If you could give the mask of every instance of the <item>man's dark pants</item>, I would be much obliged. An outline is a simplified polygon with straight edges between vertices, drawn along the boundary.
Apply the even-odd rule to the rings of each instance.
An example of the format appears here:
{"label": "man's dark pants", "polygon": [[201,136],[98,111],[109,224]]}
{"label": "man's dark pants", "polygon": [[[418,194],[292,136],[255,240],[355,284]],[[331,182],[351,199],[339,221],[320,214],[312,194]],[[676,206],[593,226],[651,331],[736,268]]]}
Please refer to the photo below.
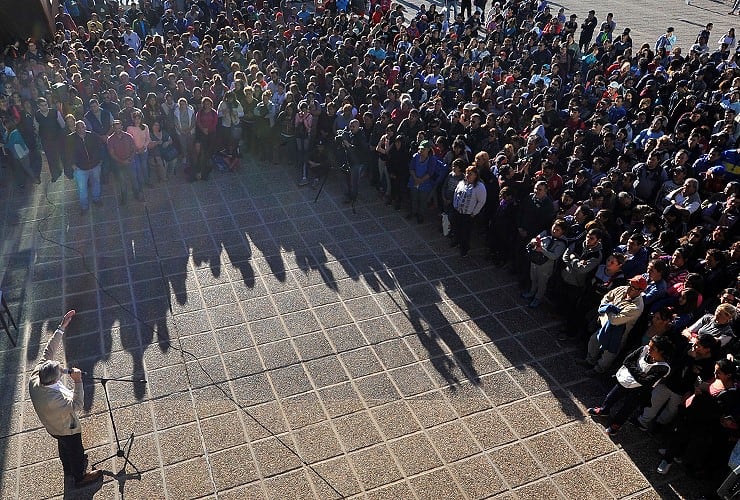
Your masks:
{"label": "man's dark pants", "polygon": [[81,433],[77,433],[72,435],[60,436],[54,436],[57,439],[59,456],[62,462],[65,475],[72,475],[77,481],[81,481],[84,477],[85,473],[84,466],[84,446],[83,448]]}

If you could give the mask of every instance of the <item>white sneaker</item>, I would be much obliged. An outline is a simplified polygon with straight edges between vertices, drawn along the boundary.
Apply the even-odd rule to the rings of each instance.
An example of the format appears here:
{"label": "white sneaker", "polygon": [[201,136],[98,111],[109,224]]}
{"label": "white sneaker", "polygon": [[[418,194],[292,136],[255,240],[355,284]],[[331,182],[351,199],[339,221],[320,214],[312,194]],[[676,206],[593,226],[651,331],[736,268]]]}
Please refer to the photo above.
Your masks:
{"label": "white sneaker", "polygon": [[673,464],[666,461],[667,460],[662,460],[657,468],[657,472],[662,475],[667,475],[670,470],[672,465]]}
{"label": "white sneaker", "polygon": [[304,177],[298,183],[299,186],[305,186],[309,184],[309,180],[308,179]]}

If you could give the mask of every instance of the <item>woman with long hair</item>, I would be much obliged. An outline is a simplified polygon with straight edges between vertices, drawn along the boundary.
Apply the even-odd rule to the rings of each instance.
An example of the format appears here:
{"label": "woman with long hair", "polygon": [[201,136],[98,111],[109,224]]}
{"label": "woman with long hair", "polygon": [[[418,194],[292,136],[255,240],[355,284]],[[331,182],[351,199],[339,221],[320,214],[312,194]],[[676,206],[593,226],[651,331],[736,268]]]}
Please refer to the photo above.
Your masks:
{"label": "woman with long hair", "polygon": [[195,133],[194,152],[195,156],[194,165],[190,181],[201,180],[207,180],[212,169],[212,157],[214,150],[216,138],[216,131],[218,120],[218,114],[213,108],[213,101],[208,97],[202,97],[200,109],[197,111],[195,120],[196,126]]}
{"label": "woman with long hair", "polygon": [[134,184],[134,192],[142,192],[144,185],[151,186],[150,181],[148,165],[148,148],[151,142],[151,138],[149,128],[143,121],[143,116],[140,110],[135,110],[132,114],[133,124],[127,127],[126,132],[133,137],[136,151],[132,159],[132,177]]}

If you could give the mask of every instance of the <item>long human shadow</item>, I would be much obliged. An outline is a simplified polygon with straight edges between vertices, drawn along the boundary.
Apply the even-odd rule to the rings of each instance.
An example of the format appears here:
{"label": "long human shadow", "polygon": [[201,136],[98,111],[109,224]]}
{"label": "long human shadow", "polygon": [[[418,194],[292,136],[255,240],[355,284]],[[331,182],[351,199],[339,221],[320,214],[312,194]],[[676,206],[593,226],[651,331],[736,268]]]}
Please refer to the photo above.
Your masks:
{"label": "long human shadow", "polygon": [[[41,339],[42,325],[33,323],[28,320],[32,312],[29,308],[29,301],[34,299],[31,293],[32,274],[35,258],[35,250],[30,243],[38,238],[35,232],[36,223],[39,212],[32,202],[36,196],[40,195],[39,187],[28,185],[23,190],[16,187],[11,175],[6,177],[7,186],[0,187],[0,231],[3,235],[0,239],[0,288],[18,327],[17,331],[10,325],[10,332],[17,347],[13,347],[5,332],[0,332],[0,464],[8,464],[12,456],[17,453],[17,445],[20,441],[8,437],[19,432],[18,417],[22,410],[23,400],[26,394],[18,382],[23,379],[22,369],[24,362],[32,366],[24,357],[24,346],[29,345],[32,351],[38,352],[36,345]],[[5,491],[7,476],[0,473],[0,491]],[[31,339],[25,338],[30,333]],[[9,491],[13,491],[12,485]]]}
{"label": "long human shadow", "polygon": [[[387,295],[401,314],[405,315],[419,341],[427,351],[431,363],[450,386],[455,387],[462,382],[455,373],[457,366],[469,383],[478,384],[481,380],[466,346],[437,305],[442,302],[442,298],[434,287],[421,281],[418,273],[412,264],[416,256],[407,257],[402,253],[396,255],[389,253],[373,254],[357,237],[362,230],[378,231],[383,229],[368,222],[368,218],[361,214],[345,214],[328,195],[313,202],[309,193],[303,198],[289,198],[286,209],[298,213],[309,213],[314,215],[297,218],[301,222],[294,225],[290,217],[271,227],[270,233],[282,252],[292,252],[300,270],[306,273],[313,269],[319,271],[326,286],[337,291],[337,282],[328,264],[328,255],[332,256],[350,278],[357,282],[362,278],[375,293]],[[275,277],[281,281],[284,267],[280,266],[280,272]],[[283,258],[276,256],[267,258],[268,262]],[[450,353],[445,352],[445,344]]]}

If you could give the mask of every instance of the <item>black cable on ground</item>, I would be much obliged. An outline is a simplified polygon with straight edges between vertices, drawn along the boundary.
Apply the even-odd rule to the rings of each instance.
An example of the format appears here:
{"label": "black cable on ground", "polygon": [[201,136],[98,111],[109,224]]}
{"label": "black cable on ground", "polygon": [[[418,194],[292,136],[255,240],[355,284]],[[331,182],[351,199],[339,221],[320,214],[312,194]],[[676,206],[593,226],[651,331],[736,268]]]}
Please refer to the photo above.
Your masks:
{"label": "black cable on ground", "polygon": [[[302,465],[312,472],[335,493],[341,498],[347,497],[339,491],[319,472],[302,458],[299,453],[270,429],[263,424],[235,399],[217,382],[213,378],[209,372],[202,364],[199,357],[183,347],[178,323],[173,312],[171,297],[168,292],[167,298],[171,317],[180,347],[175,346],[170,342],[168,347],[180,352],[188,382],[192,381],[185,356],[192,358],[210,382],[207,386],[214,386],[236,407],[240,410],[278,442],[282,446],[298,459]],[[144,327],[154,334],[155,330],[145,321],[141,319],[129,308],[123,304],[101,283],[93,270],[88,266],[85,254],[73,247],[61,242],[51,239],[44,235],[42,228],[54,214],[58,208],[56,204],[49,199],[48,186],[45,192],[46,203],[51,207],[49,214],[39,220],[37,228],[40,238],[44,241],[76,253],[80,256],[84,270],[94,279],[99,290],[111,299],[119,308],[127,313]],[[160,276],[166,289],[169,290],[169,286],[164,270],[161,257],[159,253],[149,215],[148,207],[145,205],[148,226],[154,243],[154,250],[160,270]]]}

